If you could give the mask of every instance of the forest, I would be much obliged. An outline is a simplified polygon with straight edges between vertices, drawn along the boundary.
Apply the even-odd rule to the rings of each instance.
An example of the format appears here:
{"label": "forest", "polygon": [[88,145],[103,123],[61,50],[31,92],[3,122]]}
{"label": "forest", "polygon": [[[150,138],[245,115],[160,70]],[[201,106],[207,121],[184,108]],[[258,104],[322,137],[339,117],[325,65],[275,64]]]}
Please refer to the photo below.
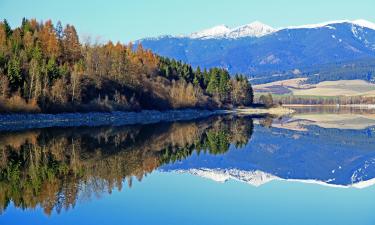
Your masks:
{"label": "forest", "polygon": [[203,69],[199,68],[193,68],[189,65],[172,59],[161,57],[144,48],[140,44],[135,47],[131,43],[127,44],[109,42],[105,43],[92,43],[88,40],[84,42],[80,41],[75,26],[67,24],[63,26],[61,22],[53,24],[51,20],[39,22],[34,19],[23,19],[19,27],[12,29],[6,20],[0,23],[0,113],[24,112],[31,113],[46,112],[50,113],[71,112],[114,111],[137,111],[145,109],[163,110],[189,108],[204,108],[208,109],[227,108],[250,105],[253,101],[253,93],[251,85],[244,75],[236,75],[231,77],[227,70],[220,68]]}

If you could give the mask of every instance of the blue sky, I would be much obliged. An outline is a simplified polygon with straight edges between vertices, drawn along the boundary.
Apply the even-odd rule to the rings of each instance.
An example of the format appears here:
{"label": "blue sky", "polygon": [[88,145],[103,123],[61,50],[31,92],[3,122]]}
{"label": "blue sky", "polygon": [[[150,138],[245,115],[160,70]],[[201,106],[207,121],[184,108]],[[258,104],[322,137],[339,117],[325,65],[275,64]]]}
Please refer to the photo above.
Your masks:
{"label": "blue sky", "polygon": [[22,17],[33,18],[40,20],[52,19],[54,21],[61,20],[63,24],[70,23],[76,26],[81,36],[89,35],[94,38],[99,36],[103,40],[109,40],[125,42],[142,38],[168,34],[186,34],[221,24],[225,24],[232,27],[249,23],[256,20],[260,21],[274,27],[282,27],[292,25],[298,25],[342,19],[364,19],[375,22],[375,0],[290,0],[286,1],[278,0],[195,0],[106,0],[101,1],[97,0],[86,1],[76,0],[0,0],[0,18],[6,18],[12,26],[19,26]]}

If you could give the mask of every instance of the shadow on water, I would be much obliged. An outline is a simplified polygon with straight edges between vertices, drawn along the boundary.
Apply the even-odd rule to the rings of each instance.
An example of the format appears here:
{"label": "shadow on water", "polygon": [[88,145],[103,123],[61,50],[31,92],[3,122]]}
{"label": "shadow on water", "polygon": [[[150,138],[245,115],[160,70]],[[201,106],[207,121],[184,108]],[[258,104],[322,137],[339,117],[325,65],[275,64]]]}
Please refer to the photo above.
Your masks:
{"label": "shadow on water", "polygon": [[144,176],[163,165],[187,158],[194,152],[199,153],[208,153],[214,155],[226,153],[231,145],[239,148],[245,146],[251,138],[253,131],[253,119],[247,117],[221,116],[195,121],[114,127],[96,127],[52,128],[0,133],[0,212],[4,212],[12,201],[16,208],[26,209],[39,207],[43,208],[46,214],[50,214],[55,210],[59,213],[63,209],[71,209],[79,199],[87,199],[94,195],[99,197],[101,193],[107,192],[111,193],[114,188],[121,190],[125,180],[130,187],[134,178],[141,181]]}

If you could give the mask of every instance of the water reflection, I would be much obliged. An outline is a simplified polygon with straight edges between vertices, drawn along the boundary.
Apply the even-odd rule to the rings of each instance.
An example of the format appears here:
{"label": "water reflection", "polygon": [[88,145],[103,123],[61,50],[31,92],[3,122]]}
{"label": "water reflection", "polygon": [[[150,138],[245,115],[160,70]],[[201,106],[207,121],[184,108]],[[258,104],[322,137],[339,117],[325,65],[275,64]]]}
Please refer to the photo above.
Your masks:
{"label": "water reflection", "polygon": [[253,130],[253,122],[251,118],[229,116],[212,118],[191,122],[181,122],[134,126],[89,128],[85,127],[67,128],[51,128],[5,133],[0,133],[0,211],[4,211],[11,202],[17,207],[23,209],[41,207],[47,215],[54,210],[59,211],[74,207],[78,199],[87,199],[94,195],[98,196],[104,192],[110,192],[115,188],[121,190],[125,179],[130,187],[134,178],[141,180],[144,176],[162,165],[175,162],[189,157],[192,153],[216,155],[226,153],[231,145],[240,148],[245,146],[250,140]]}
{"label": "water reflection", "polygon": [[[134,179],[142,181],[144,177],[153,171],[187,173],[221,182],[234,179],[256,186],[260,186],[274,180],[283,180],[316,183],[337,187],[367,187],[375,183],[375,119],[372,113],[365,110],[353,112],[329,110],[317,111],[306,109],[290,117],[278,118],[255,118],[232,116],[222,116],[194,121],[114,127],[95,127],[50,128],[0,133],[0,211],[4,212],[13,207],[23,209],[42,208],[47,215],[73,208],[79,200],[84,200],[117,190],[121,190],[132,185]],[[228,193],[237,191],[232,189]]]}
{"label": "water reflection", "polygon": [[201,156],[193,155],[181,162],[165,165],[161,169],[168,172],[188,173],[221,182],[231,179],[242,181],[254,186],[259,186],[274,180],[283,180],[313,183],[335,187],[350,187],[363,188],[375,184],[375,117],[371,110],[357,109],[347,109],[341,110],[326,107],[323,111],[310,108],[304,109],[300,108],[298,112],[291,117],[277,118],[262,118],[255,121],[254,134],[250,143],[240,151],[230,151],[226,154],[216,157],[208,155]]}

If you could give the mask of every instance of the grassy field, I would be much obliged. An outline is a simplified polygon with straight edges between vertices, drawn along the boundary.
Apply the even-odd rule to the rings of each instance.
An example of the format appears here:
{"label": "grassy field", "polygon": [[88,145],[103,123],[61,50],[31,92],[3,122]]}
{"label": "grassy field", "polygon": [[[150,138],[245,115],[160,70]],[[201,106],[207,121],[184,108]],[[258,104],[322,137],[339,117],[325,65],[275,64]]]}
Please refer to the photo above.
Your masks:
{"label": "grassy field", "polygon": [[297,96],[354,96],[375,97],[375,84],[370,83],[362,80],[349,80],[331,81],[327,81],[321,82],[317,84],[305,84],[306,78],[299,78],[293,79],[280,81],[264,84],[258,85],[254,85],[254,91],[257,93],[269,93],[278,95],[283,94],[289,94]]}

